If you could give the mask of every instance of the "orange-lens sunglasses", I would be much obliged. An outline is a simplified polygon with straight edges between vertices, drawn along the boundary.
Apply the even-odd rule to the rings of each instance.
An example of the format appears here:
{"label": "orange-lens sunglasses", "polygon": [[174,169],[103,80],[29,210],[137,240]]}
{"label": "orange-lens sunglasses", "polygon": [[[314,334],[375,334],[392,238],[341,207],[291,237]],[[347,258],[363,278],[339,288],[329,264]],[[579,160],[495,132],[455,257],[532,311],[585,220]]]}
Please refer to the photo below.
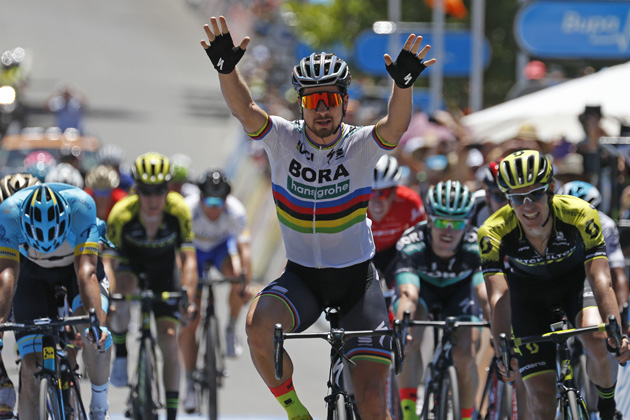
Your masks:
{"label": "orange-lens sunglasses", "polygon": [[323,101],[325,105],[329,108],[339,106],[342,102],[343,98],[340,92],[318,92],[312,94],[301,96],[301,102],[302,106],[307,109],[316,109],[318,106],[320,101]]}

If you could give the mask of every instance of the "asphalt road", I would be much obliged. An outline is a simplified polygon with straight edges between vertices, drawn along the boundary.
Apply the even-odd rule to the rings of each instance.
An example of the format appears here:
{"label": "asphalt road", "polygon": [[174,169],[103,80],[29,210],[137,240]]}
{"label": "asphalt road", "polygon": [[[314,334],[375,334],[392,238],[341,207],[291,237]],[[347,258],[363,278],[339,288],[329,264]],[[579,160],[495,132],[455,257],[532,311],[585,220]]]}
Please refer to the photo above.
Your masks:
{"label": "asphalt road", "polygon": [[[102,142],[120,145],[126,153],[128,162],[150,149],[169,155],[179,152],[192,156],[195,170],[223,164],[237,138],[241,126],[230,115],[221,96],[216,75],[199,44],[204,35],[201,25],[207,18],[183,0],[120,0],[98,1],[72,0],[3,0],[0,16],[0,51],[22,45],[31,61],[31,75],[26,98],[33,111],[31,123],[46,126],[52,124],[52,117],[41,112],[43,104],[58,83],[66,81],[76,83],[86,95],[89,106],[85,121],[86,130],[100,138]],[[240,359],[227,361],[230,374],[220,395],[220,410],[222,418],[282,419],[284,412],[258,376],[247,353]],[[324,396],[326,389],[328,348],[325,343],[292,342],[287,344],[297,367],[294,381],[298,394],[316,418],[324,418]],[[110,403],[114,419],[122,418],[127,390],[110,388]],[[17,371],[12,361],[14,357],[9,333],[5,346],[4,356],[11,374],[17,384]],[[240,335],[244,339],[244,323],[242,317],[239,323]]]}

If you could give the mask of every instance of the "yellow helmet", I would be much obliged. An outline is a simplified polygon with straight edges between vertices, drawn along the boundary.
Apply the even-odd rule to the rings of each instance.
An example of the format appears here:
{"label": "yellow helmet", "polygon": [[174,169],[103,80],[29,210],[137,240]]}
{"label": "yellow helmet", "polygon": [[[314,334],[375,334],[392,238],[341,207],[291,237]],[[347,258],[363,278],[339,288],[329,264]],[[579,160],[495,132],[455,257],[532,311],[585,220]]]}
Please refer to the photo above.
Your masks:
{"label": "yellow helmet", "polygon": [[132,175],[135,182],[140,184],[151,185],[158,185],[166,183],[171,180],[172,173],[170,161],[166,156],[156,152],[149,152],[138,157],[132,167]]}
{"label": "yellow helmet", "polygon": [[553,180],[553,168],[551,163],[547,157],[541,152],[534,150],[520,150],[509,155],[500,162],[497,179],[497,183],[500,189],[505,193],[511,190],[529,186],[536,184],[541,184],[545,185],[550,184]]}

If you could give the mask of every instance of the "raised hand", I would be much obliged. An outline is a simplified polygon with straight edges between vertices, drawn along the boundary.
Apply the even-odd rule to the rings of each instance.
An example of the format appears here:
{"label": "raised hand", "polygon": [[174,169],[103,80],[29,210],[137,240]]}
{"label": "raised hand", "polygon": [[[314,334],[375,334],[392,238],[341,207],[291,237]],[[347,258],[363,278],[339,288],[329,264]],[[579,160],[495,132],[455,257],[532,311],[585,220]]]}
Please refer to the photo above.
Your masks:
{"label": "raised hand", "polygon": [[398,87],[403,88],[410,88],[423,70],[438,61],[434,58],[424,61],[423,60],[431,48],[430,45],[426,45],[419,51],[423,38],[414,34],[410,34],[405,43],[402,50],[394,62],[389,54],[384,55],[385,64],[388,72]]}
{"label": "raised hand", "polygon": [[203,26],[205,32],[208,38],[208,42],[202,39],[201,43],[216,70],[220,73],[225,74],[231,73],[244,54],[246,48],[250,41],[248,36],[243,39],[238,47],[234,46],[232,38],[229,32],[226,19],[220,15],[218,19],[213,16],[210,20],[210,25],[207,24]]}

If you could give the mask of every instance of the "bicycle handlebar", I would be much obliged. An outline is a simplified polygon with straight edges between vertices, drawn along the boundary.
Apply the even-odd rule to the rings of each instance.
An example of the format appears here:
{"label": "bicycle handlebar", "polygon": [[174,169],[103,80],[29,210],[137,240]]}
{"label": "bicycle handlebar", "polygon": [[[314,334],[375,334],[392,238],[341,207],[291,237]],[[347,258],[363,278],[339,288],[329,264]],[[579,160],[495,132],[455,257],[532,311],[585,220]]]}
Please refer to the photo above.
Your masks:
{"label": "bicycle handlebar", "polygon": [[339,341],[343,342],[347,339],[351,338],[371,336],[392,336],[392,351],[394,355],[394,367],[396,374],[401,372],[403,361],[403,346],[402,342],[403,338],[403,329],[401,320],[394,320],[393,329],[376,330],[346,331],[343,329],[332,328],[328,332],[314,333],[283,333],[281,324],[276,324],[274,328],[274,360],[275,376],[279,381],[283,376],[283,366],[284,340],[289,339],[304,339],[321,338],[332,344]]}
{"label": "bicycle handlebar", "polygon": [[138,293],[126,294],[117,293],[111,294],[110,299],[112,301],[141,301],[146,299],[155,302],[162,302],[171,303],[185,301],[187,304],[188,296],[185,288],[180,291],[168,291],[156,293],[150,290],[144,290]]}
{"label": "bicycle handlebar", "polygon": [[236,276],[217,278],[209,278],[205,277],[198,280],[198,285],[212,285],[228,283],[241,283],[244,287],[246,283],[245,273],[240,274],[242,275]]}
{"label": "bicycle handlebar", "polygon": [[[504,332],[499,335],[501,357],[507,372],[507,377],[510,378],[510,371],[509,360],[511,356],[511,350],[523,344],[538,342],[553,342],[557,344],[562,344],[572,337],[583,334],[593,332],[606,332],[608,336],[614,340],[616,347],[612,352],[619,356],[619,348],[621,347],[622,337],[620,333],[620,329],[615,317],[611,315],[608,320],[608,324],[602,323],[595,325],[586,327],[560,330],[548,332],[540,335],[535,335],[523,337],[517,337],[509,340]],[[625,366],[624,362],[621,366]]]}

